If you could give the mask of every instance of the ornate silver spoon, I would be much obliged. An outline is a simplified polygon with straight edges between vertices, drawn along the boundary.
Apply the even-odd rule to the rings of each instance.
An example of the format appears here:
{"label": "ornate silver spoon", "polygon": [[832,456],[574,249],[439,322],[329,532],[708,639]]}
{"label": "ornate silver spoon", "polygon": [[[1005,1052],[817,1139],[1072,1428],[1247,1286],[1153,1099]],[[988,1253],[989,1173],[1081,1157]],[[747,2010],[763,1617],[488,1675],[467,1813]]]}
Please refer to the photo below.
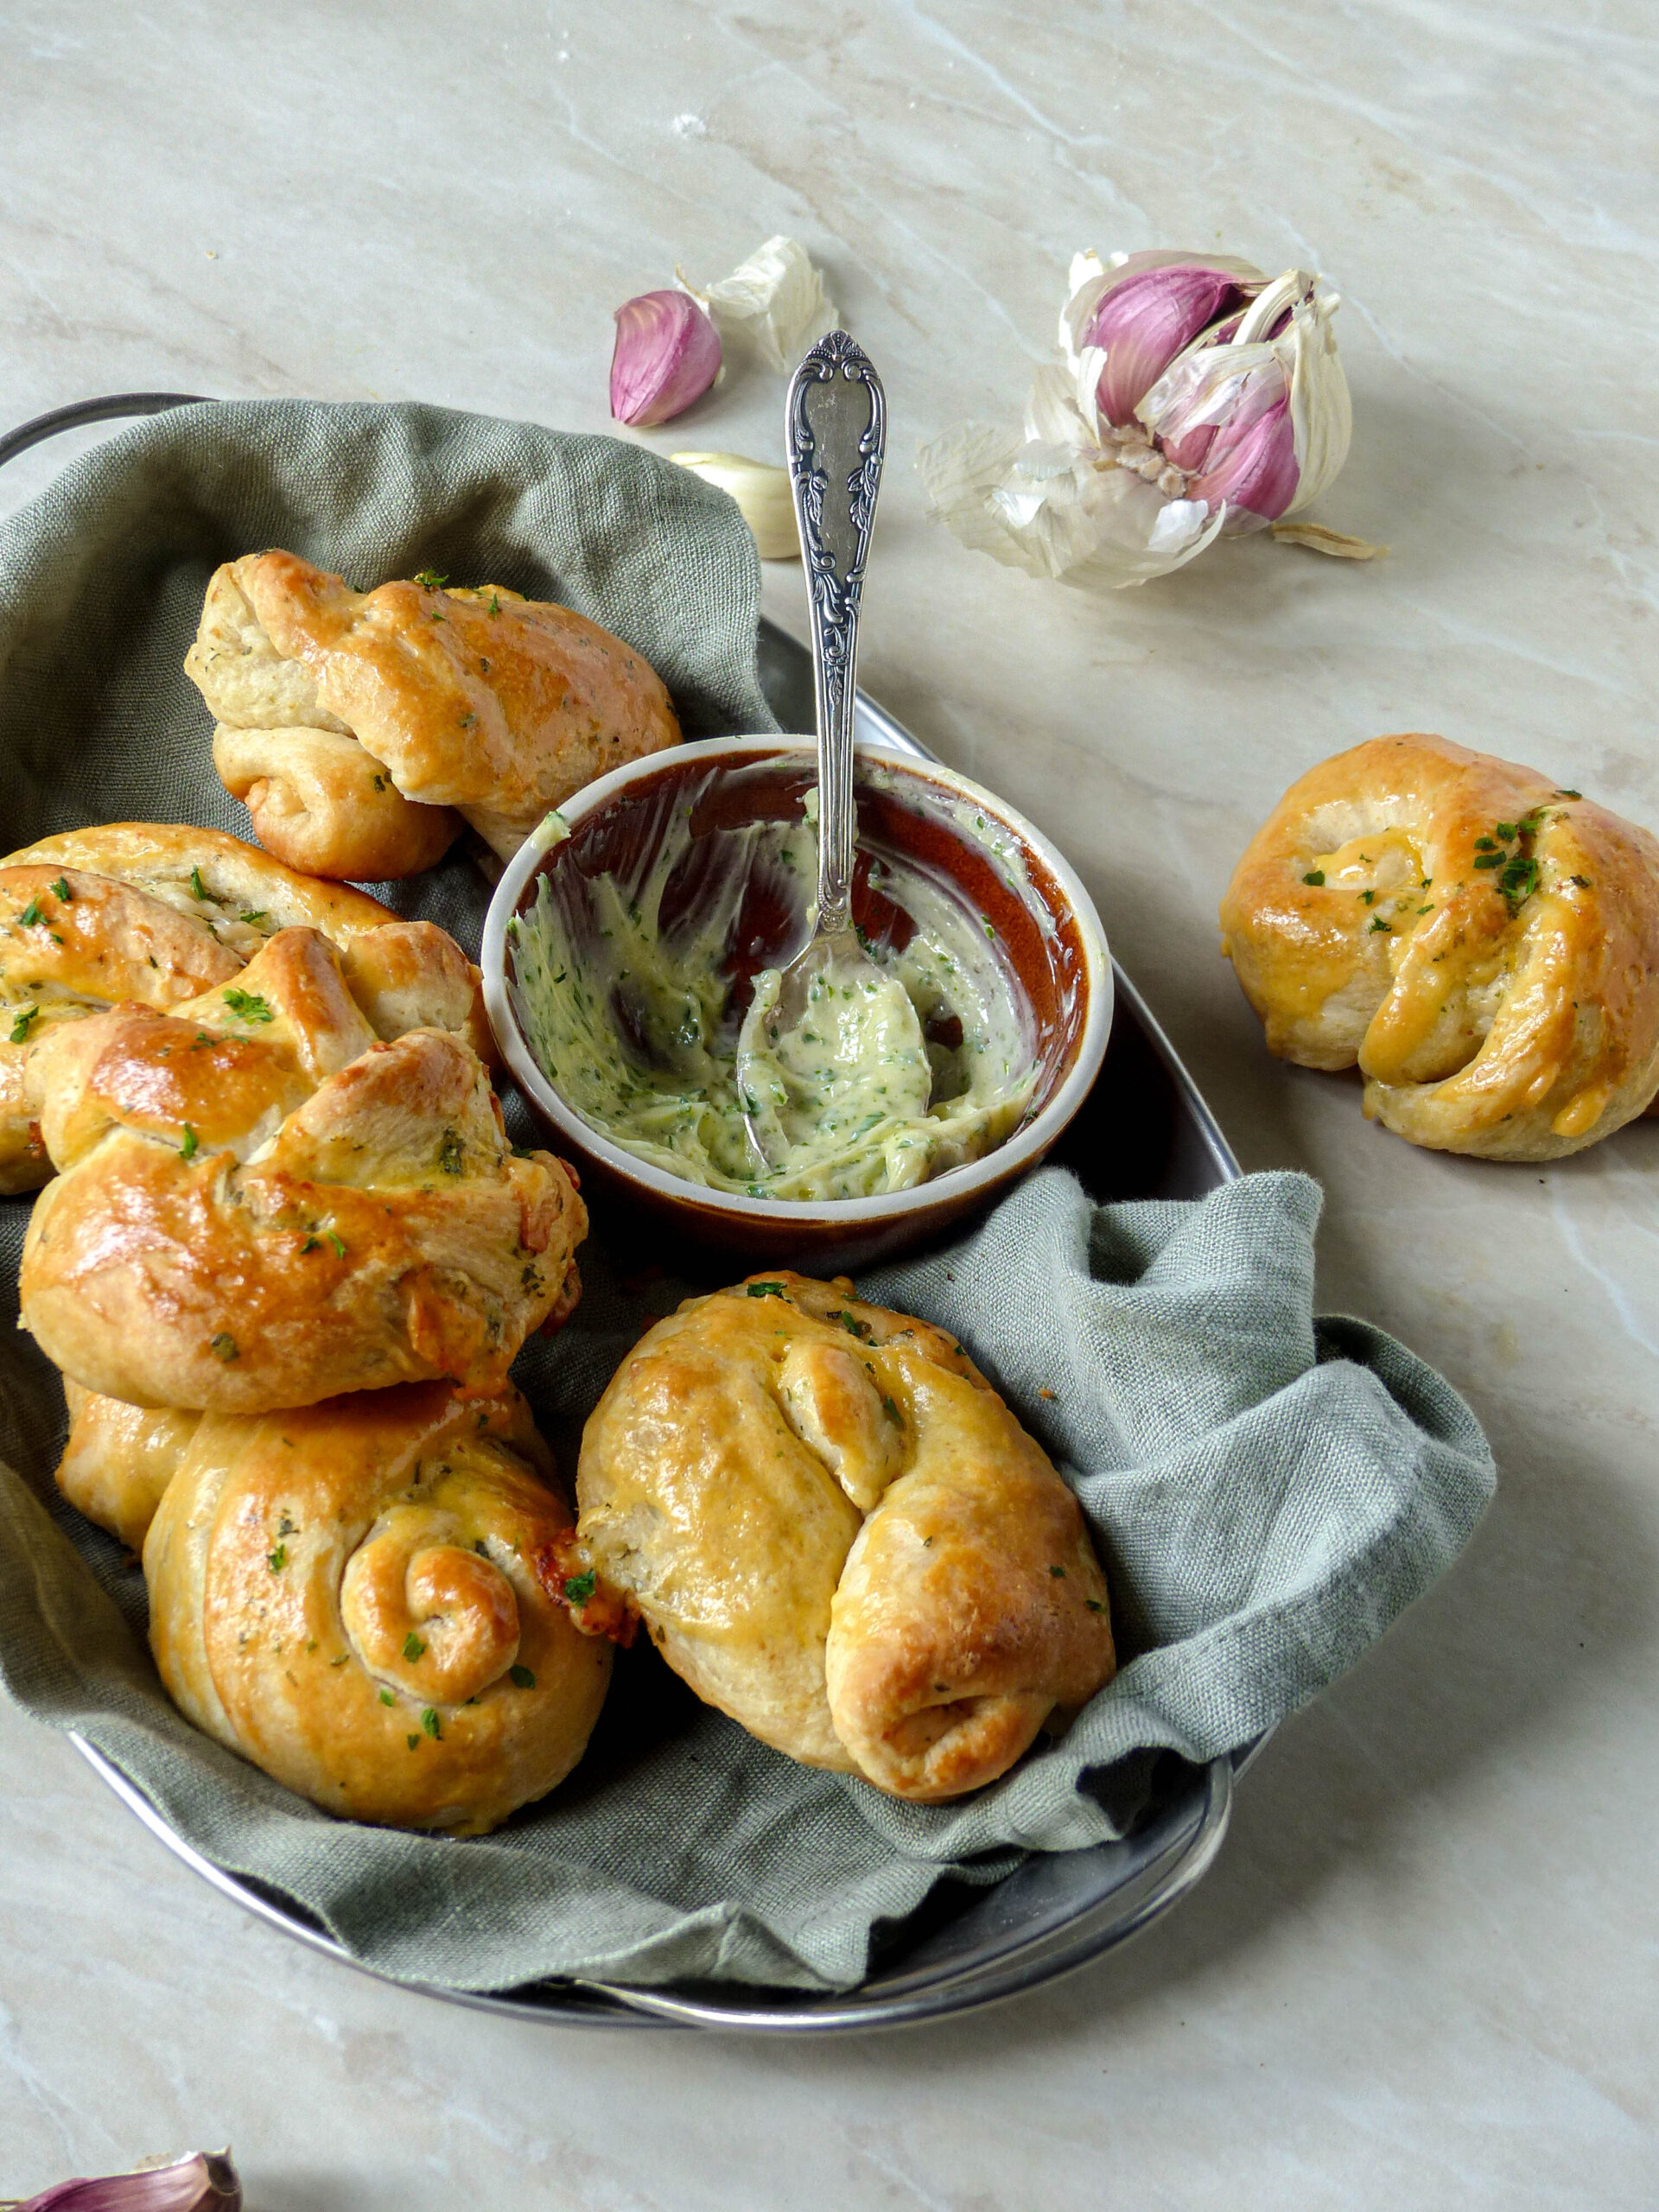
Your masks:
{"label": "ornate silver spoon", "polygon": [[926,1110],[932,1074],[918,1016],[900,983],[868,957],[850,921],[857,822],[853,783],[857,627],[865,567],[885,451],[886,397],[873,364],[846,332],[832,331],[811,346],[791,378],[785,410],[788,461],[809,589],[818,755],[818,888],[809,943],[783,969],[761,974],[739,1039],[735,1074],[751,1148],[764,1170],[782,1167],[801,1135],[832,1135],[844,1122],[849,1141],[858,1122],[878,1116],[918,1116]]}

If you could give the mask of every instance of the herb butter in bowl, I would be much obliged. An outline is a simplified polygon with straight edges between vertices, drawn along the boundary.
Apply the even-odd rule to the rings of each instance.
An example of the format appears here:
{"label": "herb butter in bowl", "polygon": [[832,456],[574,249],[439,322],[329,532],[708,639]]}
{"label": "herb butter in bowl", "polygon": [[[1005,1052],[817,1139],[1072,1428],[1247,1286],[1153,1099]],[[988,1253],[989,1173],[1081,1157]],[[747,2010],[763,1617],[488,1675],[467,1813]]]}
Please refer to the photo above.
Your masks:
{"label": "herb butter in bowl", "polygon": [[[620,1193],[681,1240],[753,1256],[861,1265],[920,1243],[995,1194],[1054,1144],[1098,1074],[1111,1021],[1111,967],[1099,922],[1084,887],[1050,843],[999,800],[944,767],[880,747],[860,747],[855,774],[860,827],[852,918],[878,969],[868,991],[830,993],[790,1045],[784,1149],[769,1163],[753,1151],[737,1077],[737,1040],[744,1014],[805,939],[817,878],[816,758],[809,740],[766,737],[712,741],[628,765],[588,787],[531,836],[498,886],[486,926],[483,960],[489,1017],[514,1077],[600,1196]],[[899,991],[916,1010],[928,1059],[918,1066],[891,1016]]]}

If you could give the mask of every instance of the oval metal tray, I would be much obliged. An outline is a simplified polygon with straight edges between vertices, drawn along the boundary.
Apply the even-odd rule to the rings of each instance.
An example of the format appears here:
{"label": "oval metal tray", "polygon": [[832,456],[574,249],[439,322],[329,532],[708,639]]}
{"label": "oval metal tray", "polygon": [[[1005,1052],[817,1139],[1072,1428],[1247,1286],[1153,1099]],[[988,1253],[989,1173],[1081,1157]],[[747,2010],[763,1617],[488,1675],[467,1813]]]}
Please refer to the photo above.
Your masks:
{"label": "oval metal tray", "polygon": [[[823,2033],[912,2024],[969,2011],[1036,1987],[1099,1956],[1170,1910],[1203,1876],[1220,1847],[1229,1820],[1234,1780],[1260,1746],[1259,1742],[1198,1768],[1169,1754],[1158,1763],[1147,1805],[1128,1838],[1077,1853],[1036,1855],[994,1888],[931,1904],[887,1938],[872,1976],[855,1991],[824,1998],[715,1985],[640,1988],[550,1980],[485,1994],[399,1982],[461,2005],[568,2026],[695,2026],[748,2032]],[[1117,997],[1112,1035],[1100,1078],[1056,1154],[1098,1198],[1198,1198],[1241,1173],[1216,1120],[1136,988],[1114,960]],[[175,1831],[142,1791],[95,1746],[75,1735],[70,1739],[119,1799],[173,1853],[226,1896],[289,1936],[380,1980],[287,1897],[213,1865]],[[763,686],[785,728],[810,728],[814,714],[810,665],[805,649],[776,624],[763,620],[759,648]],[[0,437],[0,464],[57,432],[191,404],[191,394],[108,395],[52,411]],[[857,734],[928,759],[933,755],[861,690],[857,696]]]}

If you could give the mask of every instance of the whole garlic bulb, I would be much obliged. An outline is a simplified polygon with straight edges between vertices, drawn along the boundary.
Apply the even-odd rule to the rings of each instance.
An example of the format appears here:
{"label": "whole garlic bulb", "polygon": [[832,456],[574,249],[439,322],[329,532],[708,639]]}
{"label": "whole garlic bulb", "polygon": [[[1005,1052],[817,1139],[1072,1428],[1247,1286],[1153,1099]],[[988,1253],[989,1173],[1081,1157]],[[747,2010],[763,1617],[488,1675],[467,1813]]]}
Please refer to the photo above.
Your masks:
{"label": "whole garlic bulb", "polygon": [[1351,430],[1351,401],[1330,324],[1340,297],[1307,270],[1290,270],[1276,279],[1233,257],[1157,252],[1101,259],[1091,252],[1075,257],[1058,327],[1064,363],[1036,372],[1021,438],[967,423],[924,447],[918,460],[934,513],[963,542],[1027,573],[1122,586],[1147,581],[1187,563],[1217,537],[1257,531],[1309,505],[1334,479],[1347,454]]}

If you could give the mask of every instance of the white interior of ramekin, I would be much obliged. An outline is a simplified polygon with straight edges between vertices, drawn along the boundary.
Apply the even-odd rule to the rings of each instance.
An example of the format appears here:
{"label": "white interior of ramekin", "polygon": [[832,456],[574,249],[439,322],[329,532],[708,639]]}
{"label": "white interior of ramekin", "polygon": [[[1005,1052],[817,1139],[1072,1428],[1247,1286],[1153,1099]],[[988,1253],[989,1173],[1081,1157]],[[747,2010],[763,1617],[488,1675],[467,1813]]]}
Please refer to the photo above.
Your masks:
{"label": "white interior of ramekin", "polygon": [[[1098,1074],[1109,1034],[1113,1007],[1113,971],[1103,930],[1087,889],[1049,839],[994,794],[943,765],[890,747],[861,742],[857,758],[889,766],[991,813],[1037,855],[1059,887],[1077,922],[1086,970],[1087,1003],[1083,1033],[1070,1071],[1032,1121],[979,1160],[906,1190],[868,1197],[816,1202],[753,1198],[724,1192],[670,1174],[617,1144],[566,1103],[535,1060],[511,1004],[506,972],[506,926],[537,865],[562,833],[550,816],[509,863],[492,898],[480,950],[485,1002],[496,1039],[518,1083],[555,1125],[620,1176],[664,1198],[715,1208],[734,1218],[773,1223],[877,1224],[922,1210],[946,1196],[964,1198],[1015,1173],[1051,1144],[1079,1108]],[[649,778],[675,762],[677,753],[658,752],[626,764],[585,787],[559,810],[571,830],[633,783]],[[696,741],[678,756],[702,766],[768,753],[816,751],[813,739],[789,734]]]}

